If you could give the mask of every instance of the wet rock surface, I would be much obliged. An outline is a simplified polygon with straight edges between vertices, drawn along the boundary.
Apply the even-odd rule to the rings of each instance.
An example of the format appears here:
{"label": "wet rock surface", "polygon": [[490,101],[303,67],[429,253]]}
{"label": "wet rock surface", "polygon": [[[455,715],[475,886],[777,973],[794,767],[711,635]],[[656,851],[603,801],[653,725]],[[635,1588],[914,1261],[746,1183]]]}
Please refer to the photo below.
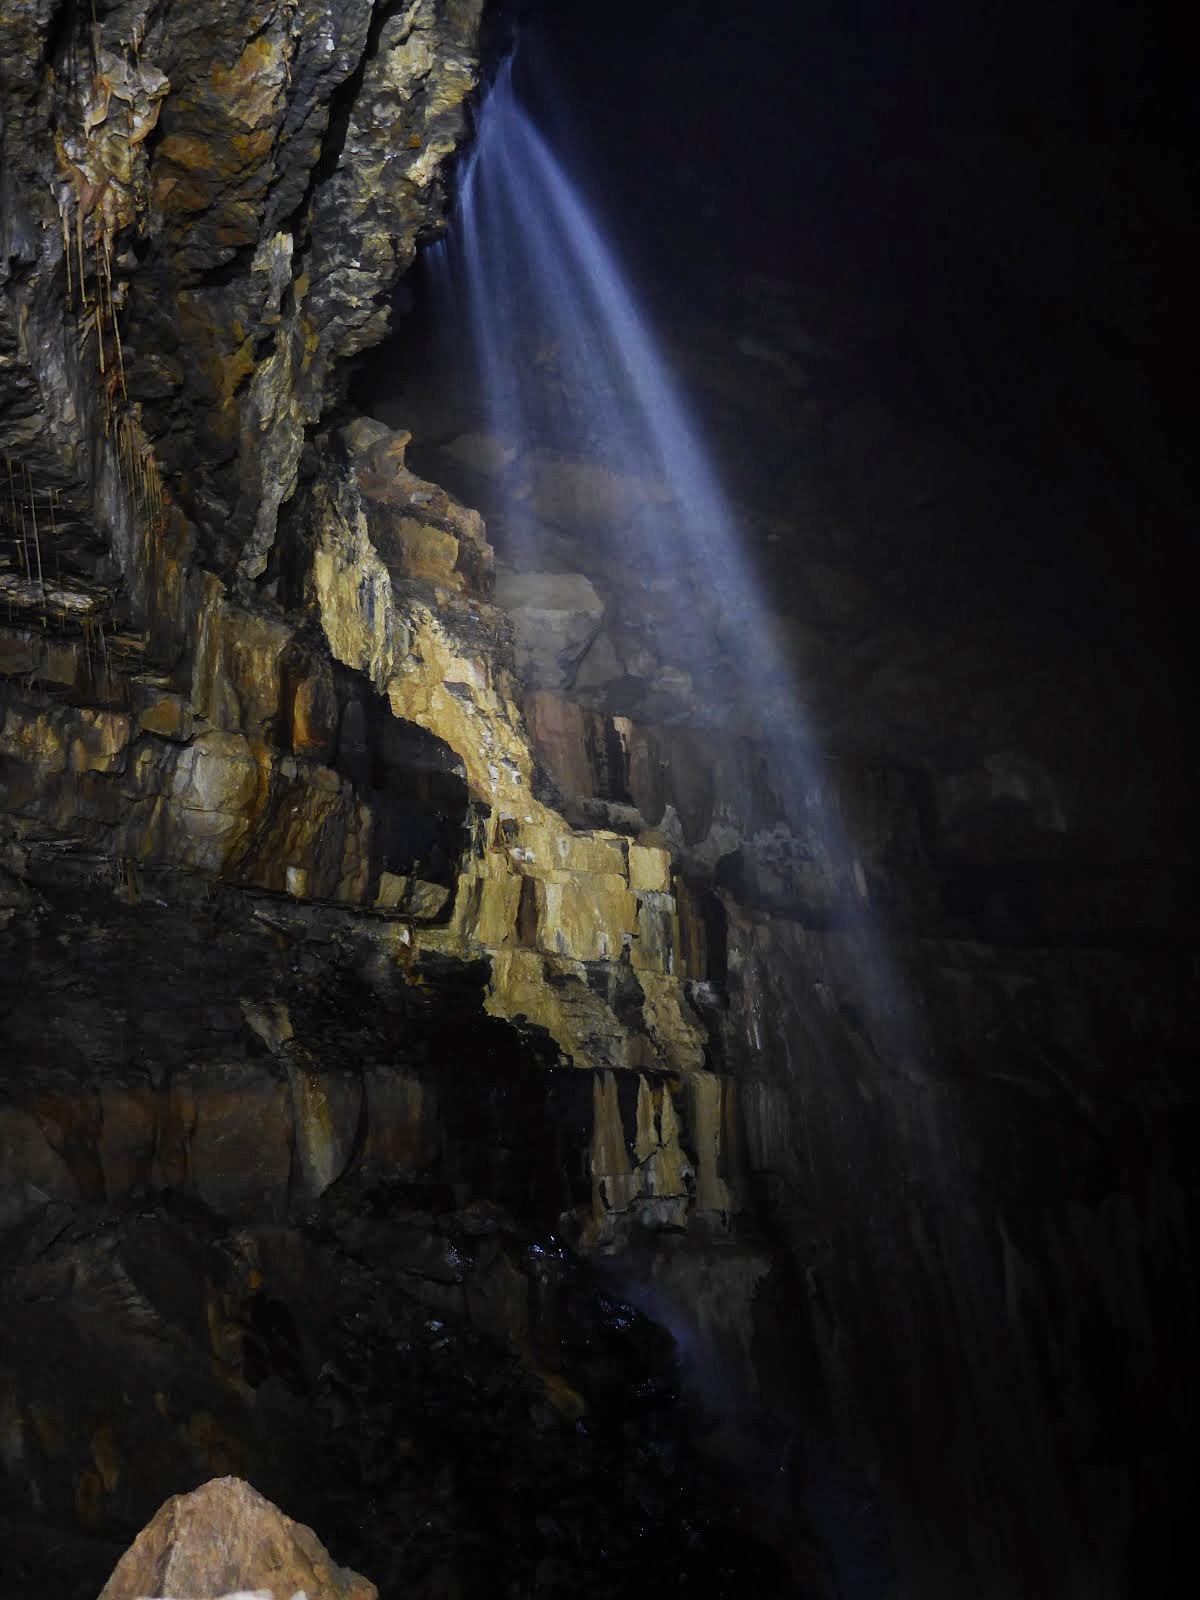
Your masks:
{"label": "wet rock surface", "polygon": [[[22,1595],[52,1561],[64,1594],[95,1595],[114,1553],[169,1487],[181,1493],[210,1475],[234,1472],[320,1531],[334,1554],[392,1594],[621,1593],[635,1575],[716,1595],[819,1583],[825,1554],[815,1531],[793,1541],[773,1474],[793,1430],[755,1405],[737,1414],[730,1446],[670,1334],[631,1305],[625,1268],[598,1274],[573,1248],[642,1212],[645,1228],[678,1227],[694,1207],[729,1205],[716,1171],[718,1136],[685,1084],[556,1066],[559,1051],[540,1029],[486,1016],[486,968],[384,963],[369,931],[330,907],[293,922],[284,901],[153,874],[114,881],[103,866],[26,845],[22,875],[5,877],[5,1062],[0,1100],[0,1270],[5,1522],[12,1530],[2,1592]],[[716,1371],[752,1332],[751,1279],[736,1279],[750,1242],[720,1241],[712,1245],[734,1271],[714,1307],[708,1360]],[[684,1263],[664,1295],[690,1325]]]}
{"label": "wet rock surface", "polygon": [[[1189,1500],[1197,1292],[1191,1256],[1195,857],[1170,785],[1142,760],[1170,718],[1140,658],[1071,647],[1040,619],[1015,629],[950,550],[962,517],[1004,518],[960,451],[863,381],[853,328],[813,289],[752,274],[714,320],[656,308],[724,464],[790,665],[745,711],[729,681],[751,626],[701,574],[662,568],[678,513],[644,461],[616,471],[562,449],[554,419],[588,407],[552,348],[523,346],[541,406],[527,437],[503,438],[482,420],[461,364],[388,348],[388,406],[367,373],[346,411],[346,362],[383,336],[391,287],[443,221],[443,184],[476,70],[475,3],[16,3],[0,17],[0,1451],[0,1593],[92,1596],[165,1495],[234,1472],[303,1521],[386,1596],[622,1595],[635,1585],[721,1596],[900,1592],[914,1600],[1139,1594],[1158,1581]],[[796,682],[827,763],[813,783],[804,739],[789,757]],[[884,951],[893,989],[872,1011],[862,994]]]}
{"label": "wet rock surface", "polygon": [[[188,1072],[190,1133],[169,1189],[143,1135],[153,1093],[105,1088],[101,1113],[62,1090],[22,1117],[5,1110],[6,1171],[23,1171],[19,1213],[5,1216],[0,1361],[4,1415],[6,1562],[0,1593],[23,1596],[52,1559],[61,1595],[94,1595],[112,1563],[112,1539],[131,1535],[149,1503],[217,1474],[235,1473],[323,1533],[335,1558],[369,1575],[386,1595],[619,1594],[637,1580],[714,1595],[793,1593],[824,1560],[817,1536],[773,1535],[786,1505],[759,1503],[759,1494],[800,1493],[777,1469],[789,1433],[764,1413],[740,1416],[729,1449],[698,1400],[688,1400],[674,1340],[625,1300],[620,1272],[606,1285],[554,1235],[483,1197],[504,1187],[535,1220],[537,1185],[480,1166],[488,1135],[473,1127],[455,1157],[450,1129],[406,1157],[360,1114],[360,1148],[347,1173],[319,1196],[307,1186],[299,1124],[293,1149],[279,1134],[281,1083],[256,1097],[249,1065],[214,1076],[199,1063]],[[341,1028],[348,1080],[378,1073]],[[230,1568],[199,1594],[266,1576]],[[146,1161],[140,1178],[122,1163],[140,1138]],[[59,1529],[73,1523],[94,1536],[65,1547]],[[157,1591],[139,1575],[112,1593]],[[386,1074],[403,1094],[405,1074],[393,1064]],[[210,995],[208,1031],[223,1031]],[[503,1131],[506,1151],[518,1149],[520,1134]],[[530,1073],[530,1103],[545,1094]],[[99,1136],[100,1171],[87,1141]]]}

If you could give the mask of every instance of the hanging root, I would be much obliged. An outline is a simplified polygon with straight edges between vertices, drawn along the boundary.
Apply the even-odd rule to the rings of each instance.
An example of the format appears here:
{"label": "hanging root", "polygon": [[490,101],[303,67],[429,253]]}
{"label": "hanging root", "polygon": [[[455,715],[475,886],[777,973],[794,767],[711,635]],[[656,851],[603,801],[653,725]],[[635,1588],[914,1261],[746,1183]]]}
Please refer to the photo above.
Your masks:
{"label": "hanging root", "polygon": [[115,346],[120,384],[123,398],[128,402],[128,396],[123,359],[123,350],[115,306],[112,298],[111,279],[109,285],[109,303],[110,315],[115,342]]}
{"label": "hanging root", "polygon": [[41,600],[43,623],[46,617],[46,592],[43,571],[39,530],[37,520],[33,481],[27,465],[25,465],[25,472],[36,559],[37,579]]}
{"label": "hanging root", "polygon": [[98,229],[95,245],[97,288],[96,299],[96,314],[97,347],[100,373],[104,376],[106,369],[103,330],[103,277],[101,261],[101,251]]}
{"label": "hanging root", "polygon": [[19,526],[19,520],[12,461],[6,458],[6,463],[9,491],[10,507],[9,520],[12,533],[15,542],[20,543]]}
{"label": "hanging root", "polygon": [[66,310],[73,310],[73,290],[70,223],[66,202],[60,202],[60,217],[63,240],[63,251],[66,279]]}
{"label": "hanging root", "polygon": [[81,201],[77,204],[76,215],[76,238],[78,257],[78,270],[80,289],[80,302],[81,310],[86,310],[88,306],[88,300],[86,282],[84,245],[83,238],[83,209]]}
{"label": "hanging root", "polygon": [[98,633],[103,674],[104,678],[104,693],[106,698],[111,704],[112,690],[112,683],[107,649],[102,618],[98,622]]}
{"label": "hanging root", "polygon": [[[50,491],[49,508],[52,543],[54,551],[56,581],[60,588],[62,584],[61,562],[55,513],[58,505],[58,489],[52,487]],[[60,632],[65,631],[65,618],[60,612],[58,619]]]}
{"label": "hanging root", "polygon": [[24,495],[18,503],[12,460],[6,462],[10,496],[12,528],[15,542],[19,544],[26,579],[31,581],[31,576],[26,529]]}

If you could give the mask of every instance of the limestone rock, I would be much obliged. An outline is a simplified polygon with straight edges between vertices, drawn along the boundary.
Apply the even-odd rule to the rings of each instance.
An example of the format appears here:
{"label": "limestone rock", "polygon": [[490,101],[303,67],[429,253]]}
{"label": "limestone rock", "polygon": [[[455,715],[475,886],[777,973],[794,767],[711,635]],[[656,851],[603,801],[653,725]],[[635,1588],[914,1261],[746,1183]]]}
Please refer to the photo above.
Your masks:
{"label": "limestone rock", "polygon": [[612,638],[607,629],[601,627],[580,662],[574,677],[575,690],[601,689],[623,677],[626,671],[625,664],[618,655]]}
{"label": "limestone rock", "polygon": [[375,904],[381,910],[401,910],[416,920],[428,920],[440,915],[450,897],[450,891],[445,885],[435,884],[384,871],[380,876],[379,892]]}
{"label": "limestone rock", "polygon": [[549,524],[586,537],[620,528],[631,519],[638,507],[654,502],[663,496],[657,486],[640,478],[616,472],[594,463],[555,455],[545,451],[536,451],[529,457],[531,502],[538,517]]}
{"label": "limestone rock", "polygon": [[138,725],[143,731],[185,744],[191,738],[194,725],[194,712],[190,701],[166,688],[148,677],[133,680],[130,688],[135,701]]}
{"label": "limestone rock", "polygon": [[389,570],[398,578],[434,581],[455,591],[484,596],[490,591],[493,557],[479,514],[457,502],[439,486],[421,479],[405,466],[405,452],[410,436],[362,419],[341,430],[340,441],[350,454],[359,491],[370,508],[372,537]]}
{"label": "limestone rock", "polygon": [[494,600],[513,620],[519,674],[531,687],[553,689],[564,687],[572,681],[576,666],[588,651],[598,632],[604,613],[604,603],[589,579],[580,573],[525,572],[505,571],[497,574]]}
{"label": "limestone rock", "polygon": [[[360,423],[341,435],[349,457],[345,473],[328,475],[316,490],[312,530],[311,592],[328,647],[337,661],[368,676],[397,717],[435,733],[461,761],[472,803],[492,818],[472,854],[461,862],[453,901],[441,927],[422,928],[408,948],[469,959],[485,954],[491,968],[488,1013],[545,1027],[568,1060],[595,1067],[667,1066],[688,1072],[703,1062],[702,1038],[674,970],[672,906],[643,917],[638,893],[663,880],[663,865],[639,856],[633,869],[623,840],[602,831],[577,833],[533,793],[534,762],[505,648],[501,613],[465,589],[402,570],[394,554],[394,505],[405,439],[376,424]],[[401,874],[379,880],[376,907],[428,918],[443,914],[442,905]],[[646,973],[653,996],[636,1021],[618,1019],[605,994],[619,979],[622,959]],[[544,574],[535,589],[539,598],[562,599],[565,587],[586,616],[600,604],[589,583],[572,589],[570,576]],[[421,513],[470,532],[463,513],[440,491],[430,491]],[[606,963],[606,983],[590,982],[586,963]]]}
{"label": "limestone rock", "polygon": [[247,1588],[268,1591],[278,1600],[293,1600],[298,1591],[311,1600],[377,1600],[378,1590],[367,1580],[334,1563],[310,1529],[289,1519],[248,1484],[234,1477],[214,1479],[189,1494],[175,1497],[165,1503],[122,1558],[102,1592],[99,1600],[135,1600],[150,1595],[178,1596],[193,1600],[208,1600]]}
{"label": "limestone rock", "polygon": [[491,477],[502,473],[516,460],[517,450],[513,444],[493,434],[475,433],[463,433],[442,448],[442,453],[471,472]]}

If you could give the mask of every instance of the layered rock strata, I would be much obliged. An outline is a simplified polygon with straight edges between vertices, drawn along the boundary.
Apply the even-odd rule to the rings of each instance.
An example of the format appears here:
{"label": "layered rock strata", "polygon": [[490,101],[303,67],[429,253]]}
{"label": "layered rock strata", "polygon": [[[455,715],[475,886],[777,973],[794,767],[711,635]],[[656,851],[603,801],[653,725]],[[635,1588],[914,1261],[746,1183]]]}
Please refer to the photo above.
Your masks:
{"label": "layered rock strata", "polygon": [[[13,552],[3,744],[7,814],[19,818],[17,840],[97,856],[131,884],[146,867],[195,873],[292,899],[371,909],[381,960],[487,963],[489,1011],[548,1034],[563,1063],[678,1074],[703,1068],[703,1034],[684,997],[668,853],[607,830],[577,832],[533,792],[534,762],[517,709],[500,615],[489,606],[491,554],[478,519],[405,471],[402,440],[361,428],[313,443],[320,469],[265,582],[280,507],[294,492],[302,442],[329,397],[334,365],[385,327],[380,297],[439,218],[441,163],[459,135],[478,7],[419,4],[373,13],[367,5],[302,17],[285,7],[248,24],[235,6],[177,29],[162,8],[115,8],[87,26],[69,10],[40,76],[14,81],[6,140],[23,151],[11,211],[54,170],[64,221],[9,273],[7,304],[61,306],[72,273],[66,323],[38,349],[25,348],[28,426],[73,425],[73,439],[37,454],[25,438],[7,509]],[[666,1113],[665,1160],[677,1206],[686,1201],[673,1112]],[[88,507],[93,557],[68,542],[74,503]],[[48,149],[34,105],[54,105],[69,136]],[[76,302],[96,341],[79,357],[65,335]]]}
{"label": "layered rock strata", "polygon": [[[291,1226],[336,1194],[427,1193],[434,1214],[483,1195],[585,1244],[615,1240],[636,1216],[655,1229],[731,1214],[720,1079],[705,1069],[705,1032],[689,1004],[669,849],[606,826],[571,827],[541,780],[518,706],[507,624],[491,604],[492,558],[480,519],[405,469],[405,437],[367,426],[319,432],[343,358],[386,326],[385,292],[439,216],[441,163],[461,131],[461,100],[473,82],[474,5],[240,9],[113,7],[5,17],[5,163],[4,372],[3,765],[6,1051],[0,1121],[6,1278],[3,1371],[6,1506],[91,1535],[77,1562],[85,1593],[105,1536],[139,1521],[162,1486],[242,1463],[329,1508],[328,1427],[302,1451],[275,1403],[255,1404],[262,1381],[315,1382],[246,1330],[260,1317],[201,1272],[178,1280],[151,1244],[148,1270],[116,1265],[111,1219],[166,1193],[235,1229]],[[517,1412],[545,1387],[569,1429],[588,1402],[556,1375],[536,1285],[501,1259],[478,1293],[456,1262],[438,1267],[437,1224],[410,1199],[415,1298],[401,1294],[404,1325],[445,1310],[506,1351]],[[45,1357],[73,1362],[75,1317],[106,1332],[87,1390],[54,1391]],[[40,951],[55,926],[82,1003],[65,1005]],[[309,1352],[347,1360],[340,1323],[303,1335]],[[438,1565],[438,1539],[399,1559],[406,1584]],[[41,1547],[22,1538],[16,1571],[33,1582]],[[101,1288],[95,1304],[66,1290],[79,1270]],[[208,1252],[186,1225],[171,1249]],[[369,1384],[373,1404],[395,1405],[391,1387]],[[353,1449],[336,1470],[367,1470]]]}
{"label": "layered rock strata", "polygon": [[[1196,1397],[1182,1382],[1170,1411],[1149,1402],[1156,1372],[1187,1366],[1196,1300],[1184,1244],[1183,1058],[1194,1043],[1181,878],[1166,851],[1111,853],[1137,806],[1125,772],[1110,786],[1002,742],[962,756],[940,725],[863,732],[849,709],[844,757],[802,785],[725,713],[711,602],[682,574],[695,626],[672,644],[613,564],[579,554],[601,528],[632,558],[648,532],[637,490],[541,448],[445,432],[475,478],[527,473],[539,517],[577,536],[551,570],[523,570],[511,529],[499,578],[481,518],[406,466],[407,435],[339,412],[347,358],[383,334],[389,290],[441,218],[443,176],[476,72],[473,0],[20,4],[0,18],[0,910],[5,1052],[0,1069],[0,1457],[12,1526],[87,1532],[78,1593],[95,1594],[99,1540],[131,1534],[170,1488],[242,1469],[327,1526],[397,1591],[486,1593],[496,1549],[519,1592],[588,1592],[610,1561],[627,1581],[698,1584],[726,1559],[689,1510],[785,1551],[736,1571],[744,1593],[822,1592],[828,1564],[807,1528],[826,1453],[859,1466],[844,1499],[860,1508],[880,1483],[908,1593],[1106,1595],[1168,1529],[1169,1470]],[[673,1351],[630,1305],[669,1327],[713,1406],[769,1395],[760,1455],[735,1442],[725,1511],[671,1421]],[[875,913],[888,925],[890,981],[909,994],[903,1038],[862,1002]],[[612,1294],[579,1289],[569,1246],[605,1253]],[[1036,681],[984,724],[1019,729],[1045,704]],[[855,597],[817,570],[804,581],[834,614]],[[861,1540],[861,1521],[837,1511],[822,1540]],[[893,680],[869,641],[855,658],[868,682]],[[619,1515],[595,1520],[615,1480]]]}

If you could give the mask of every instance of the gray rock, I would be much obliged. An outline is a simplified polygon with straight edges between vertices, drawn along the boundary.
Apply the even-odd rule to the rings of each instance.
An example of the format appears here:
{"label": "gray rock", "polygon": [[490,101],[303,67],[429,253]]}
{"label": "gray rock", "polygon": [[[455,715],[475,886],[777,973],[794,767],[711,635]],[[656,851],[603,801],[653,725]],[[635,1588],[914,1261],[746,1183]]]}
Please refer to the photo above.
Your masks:
{"label": "gray rock", "polygon": [[545,522],[568,531],[588,534],[620,528],[632,518],[640,507],[661,497],[658,487],[636,476],[615,472],[595,462],[557,456],[545,451],[537,451],[529,458],[531,499],[536,515]]}
{"label": "gray rock", "polygon": [[604,603],[589,579],[579,573],[517,572],[505,571],[497,574],[495,595],[496,603],[510,614],[514,629],[518,671],[532,687],[557,689],[571,685],[576,668],[598,634],[604,614]]}
{"label": "gray rock", "polygon": [[469,471],[490,477],[502,474],[517,457],[517,449],[511,442],[493,434],[477,433],[463,433],[444,447],[443,453]]}

